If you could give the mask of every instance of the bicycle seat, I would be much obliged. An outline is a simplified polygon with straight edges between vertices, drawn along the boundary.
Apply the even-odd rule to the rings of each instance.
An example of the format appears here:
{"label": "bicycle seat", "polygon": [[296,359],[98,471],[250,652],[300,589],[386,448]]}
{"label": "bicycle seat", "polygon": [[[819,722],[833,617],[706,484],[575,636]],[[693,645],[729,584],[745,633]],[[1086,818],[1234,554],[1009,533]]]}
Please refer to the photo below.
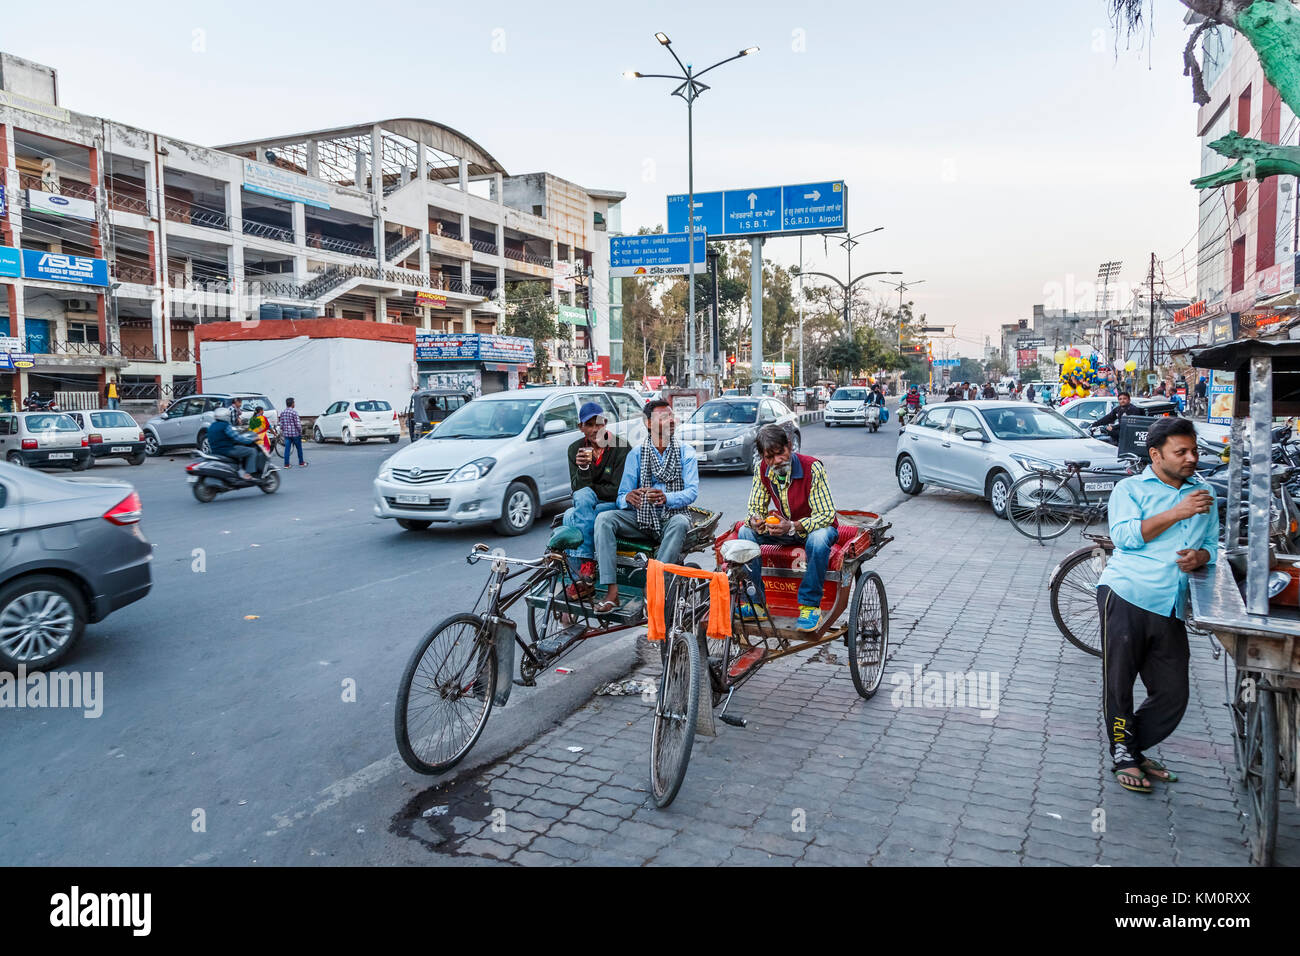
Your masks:
{"label": "bicycle seat", "polygon": [[546,547],[548,551],[566,551],[582,546],[583,536],[581,530],[575,527],[567,526],[561,526],[554,531],[547,543]]}
{"label": "bicycle seat", "polygon": [[1070,468],[1087,469],[1091,464],[1089,460],[1068,460],[1064,462],[1065,467]]}

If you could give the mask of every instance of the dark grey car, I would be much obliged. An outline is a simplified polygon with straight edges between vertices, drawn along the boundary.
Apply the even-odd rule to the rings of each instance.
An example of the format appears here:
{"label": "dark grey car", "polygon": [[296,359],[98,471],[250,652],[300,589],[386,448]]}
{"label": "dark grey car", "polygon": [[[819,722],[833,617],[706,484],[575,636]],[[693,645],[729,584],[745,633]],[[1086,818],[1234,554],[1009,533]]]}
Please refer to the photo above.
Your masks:
{"label": "dark grey car", "polygon": [[797,452],[801,443],[797,415],[780,401],[769,397],[757,398],[750,396],[724,396],[705,403],[698,408],[686,424],[680,426],[680,439],[696,449],[700,469],[739,470],[755,471],[759,458],[755,446],[756,433],[763,424],[776,423],[785,426],[793,438],[793,447]]}
{"label": "dark grey car", "polygon": [[0,463],[0,670],[13,672],[20,664],[33,671],[55,666],[70,652],[88,624],[100,621],[110,613],[145,596],[151,588],[152,547],[139,528],[142,504],[130,483],[66,479]]}

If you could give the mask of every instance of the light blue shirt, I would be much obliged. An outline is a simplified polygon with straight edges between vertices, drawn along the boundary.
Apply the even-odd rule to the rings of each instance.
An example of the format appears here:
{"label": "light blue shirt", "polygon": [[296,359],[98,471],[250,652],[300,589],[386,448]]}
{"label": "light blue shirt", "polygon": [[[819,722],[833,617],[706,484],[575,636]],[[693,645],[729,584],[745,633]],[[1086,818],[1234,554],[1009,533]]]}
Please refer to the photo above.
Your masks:
{"label": "light blue shirt", "polygon": [[1162,616],[1185,616],[1188,582],[1187,574],[1177,567],[1177,551],[1184,549],[1205,549],[1209,554],[1209,565],[1216,563],[1220,522],[1216,503],[1207,512],[1176,522],[1151,541],[1144,541],[1141,532],[1142,521],[1172,508],[1186,496],[1204,488],[1214,498],[1214,488],[1198,475],[1194,475],[1177,489],[1162,481],[1150,465],[1143,473],[1123,479],[1116,485],[1108,504],[1110,533],[1115,549],[1097,583],[1109,586],[1115,594],[1130,603]]}
{"label": "light blue shirt", "polygon": [[[678,444],[682,469],[683,491],[670,493],[662,482],[655,482],[652,487],[666,491],[666,509],[686,508],[694,503],[698,497],[699,483],[698,461],[694,447],[686,444]],[[630,508],[625,498],[629,492],[639,487],[643,445],[632,448],[626,460],[617,498],[618,509]],[[658,465],[662,465],[667,455],[667,448],[662,455],[651,445],[651,452],[656,455]]]}

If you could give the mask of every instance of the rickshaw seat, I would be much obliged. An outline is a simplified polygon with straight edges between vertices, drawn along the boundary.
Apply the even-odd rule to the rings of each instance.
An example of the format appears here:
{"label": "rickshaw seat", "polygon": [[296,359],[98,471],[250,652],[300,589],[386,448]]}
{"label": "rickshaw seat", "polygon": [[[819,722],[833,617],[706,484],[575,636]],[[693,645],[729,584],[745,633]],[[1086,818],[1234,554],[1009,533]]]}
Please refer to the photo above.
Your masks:
{"label": "rickshaw seat", "polygon": [[[797,545],[779,545],[765,544],[760,547],[763,567],[789,569],[793,568],[797,559],[802,565],[804,557],[804,548]],[[842,565],[843,559],[849,545],[861,533],[861,529],[847,524],[843,524],[838,527],[838,535],[835,543],[832,547],[828,566],[828,570],[838,570]]]}
{"label": "rickshaw seat", "polygon": [[654,557],[658,548],[658,543],[639,540],[634,541],[618,538],[616,541],[616,551],[622,552],[627,551],[641,553],[649,556]]}

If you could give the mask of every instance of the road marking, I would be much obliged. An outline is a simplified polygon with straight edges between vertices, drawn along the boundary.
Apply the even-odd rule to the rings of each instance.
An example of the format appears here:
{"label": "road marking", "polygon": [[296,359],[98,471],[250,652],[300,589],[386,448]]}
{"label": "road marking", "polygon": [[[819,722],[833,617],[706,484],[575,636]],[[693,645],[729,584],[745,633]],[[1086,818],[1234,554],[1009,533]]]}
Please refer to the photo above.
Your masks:
{"label": "road marking", "polygon": [[427,569],[418,569],[378,580],[340,591],[336,591],[324,596],[307,600],[295,604],[284,606],[281,610],[285,611],[304,607],[324,601],[331,600],[340,596],[364,590],[374,586],[384,584],[418,575],[427,575]]}
{"label": "road marking", "polygon": [[345,799],[367,789],[401,768],[403,764],[399,755],[391,754],[330,785],[319,792],[315,803],[299,810],[289,810],[271,815],[276,824],[276,829],[265,831],[265,836],[273,836],[302,820],[309,818],[340,803]]}

